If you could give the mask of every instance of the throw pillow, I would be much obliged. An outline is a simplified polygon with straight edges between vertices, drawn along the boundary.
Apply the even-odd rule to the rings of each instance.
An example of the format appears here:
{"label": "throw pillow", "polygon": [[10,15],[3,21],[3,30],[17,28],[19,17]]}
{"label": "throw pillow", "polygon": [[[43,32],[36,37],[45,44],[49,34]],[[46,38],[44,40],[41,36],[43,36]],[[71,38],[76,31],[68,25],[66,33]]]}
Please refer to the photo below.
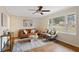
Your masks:
{"label": "throw pillow", "polygon": [[24,33],[27,34],[27,32],[28,31],[24,30]]}
{"label": "throw pillow", "polygon": [[50,34],[53,35],[54,35],[54,31],[51,30]]}
{"label": "throw pillow", "polygon": [[31,30],[31,33],[35,33],[35,30]]}

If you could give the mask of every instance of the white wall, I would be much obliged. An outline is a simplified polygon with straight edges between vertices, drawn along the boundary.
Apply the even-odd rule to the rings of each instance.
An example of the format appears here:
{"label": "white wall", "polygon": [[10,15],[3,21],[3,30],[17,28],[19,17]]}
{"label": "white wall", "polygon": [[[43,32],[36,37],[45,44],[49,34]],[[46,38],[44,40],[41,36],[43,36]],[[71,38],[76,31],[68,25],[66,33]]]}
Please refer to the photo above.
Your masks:
{"label": "white wall", "polygon": [[[79,35],[78,33],[79,33],[77,30],[78,30],[78,21],[79,23],[78,18],[76,18],[77,25],[76,23],[77,27],[76,28],[76,34],[75,35],[73,34],[63,33],[59,33],[58,36],[58,40],[62,41],[75,46],[79,47],[79,37],[76,35]],[[64,10],[61,11],[54,14],[53,15],[52,17],[65,16],[69,15],[70,14],[76,14],[77,17],[78,12],[77,12],[79,9],[78,10],[79,7],[71,7],[71,8]]]}
{"label": "white wall", "polygon": [[[62,16],[66,16],[70,14],[76,14],[77,16],[76,21],[77,19],[76,23],[77,21],[76,34],[72,34],[64,33],[58,33],[58,40],[62,41],[75,46],[79,47],[79,7],[70,7],[70,8],[56,12],[56,13],[49,15],[43,18],[42,22],[38,24],[43,24],[41,26],[42,28],[40,29],[43,29],[48,27],[44,25],[48,25],[48,20],[51,18]],[[43,27],[44,27],[45,28],[43,28]]]}
{"label": "white wall", "polygon": [[58,13],[58,17],[59,15],[64,16],[62,15],[66,16],[70,14],[76,14],[77,18],[76,19],[76,34],[75,35],[73,34],[63,33],[59,33],[58,36],[58,40],[62,41],[75,46],[79,47],[79,39],[78,35],[79,37],[79,32],[78,28],[79,24],[79,19],[77,14],[79,14],[78,12],[79,8],[78,10],[79,7],[74,7],[70,8],[66,10],[64,10],[62,11],[55,14],[54,17],[57,16]]}
{"label": "white wall", "polygon": [[48,28],[48,18],[43,18],[45,17],[37,19],[37,23],[36,26],[37,24],[36,28],[40,31],[43,31]]}
{"label": "white wall", "polygon": [[79,44],[79,8],[78,6],[76,13],[77,11],[77,36],[76,36]]}
{"label": "white wall", "polygon": [[[10,19],[9,18],[9,14],[4,7],[0,7],[0,35],[4,34],[3,33],[4,28],[5,27],[1,26],[1,13],[5,14],[7,18],[8,19],[5,19],[4,23],[5,22],[7,26],[6,25],[6,29],[9,29],[10,25],[9,24]],[[6,20],[8,21],[6,23]]]}
{"label": "white wall", "polygon": [[[31,29],[35,28],[36,23],[35,25],[36,21],[36,19],[32,19],[25,17],[21,16],[17,16],[11,15],[10,18],[10,31],[13,32],[14,32],[14,36],[17,37],[18,35],[18,30],[21,29]],[[33,27],[23,27],[23,20],[26,20],[24,19],[32,21],[33,25]]]}
{"label": "white wall", "polygon": [[[16,30],[23,29],[31,28],[35,28],[36,23],[35,25],[36,21],[35,23],[36,20],[35,19],[31,19],[26,17],[16,16],[10,16],[10,21],[11,19],[10,24],[10,30],[11,32],[15,32]],[[23,24],[23,20],[24,20],[28,21],[26,20],[32,21],[33,25],[33,27],[24,27]]]}

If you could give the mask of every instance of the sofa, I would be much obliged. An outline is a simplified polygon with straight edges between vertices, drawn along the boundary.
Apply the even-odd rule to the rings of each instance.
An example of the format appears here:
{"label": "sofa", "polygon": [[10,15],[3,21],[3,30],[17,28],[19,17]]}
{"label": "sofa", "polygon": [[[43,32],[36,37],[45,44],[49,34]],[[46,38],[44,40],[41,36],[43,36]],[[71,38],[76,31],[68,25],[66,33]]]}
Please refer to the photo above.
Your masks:
{"label": "sofa", "polygon": [[47,30],[46,32],[42,32],[40,35],[44,38],[46,38],[47,41],[51,40],[49,41],[54,40],[56,40],[57,36],[56,30],[55,29],[53,30]]}
{"label": "sofa", "polygon": [[31,35],[35,34],[37,32],[33,30],[35,29],[20,29],[18,33],[18,37],[21,38],[27,38]]}

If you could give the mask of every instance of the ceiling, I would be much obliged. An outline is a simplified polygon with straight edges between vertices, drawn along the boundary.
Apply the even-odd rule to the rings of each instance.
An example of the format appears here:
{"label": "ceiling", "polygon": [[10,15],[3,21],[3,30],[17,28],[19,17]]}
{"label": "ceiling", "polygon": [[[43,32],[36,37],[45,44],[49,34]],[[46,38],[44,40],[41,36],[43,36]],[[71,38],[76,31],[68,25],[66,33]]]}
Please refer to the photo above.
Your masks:
{"label": "ceiling", "polygon": [[37,17],[41,17],[46,16],[51,13],[54,13],[63,9],[68,8],[68,6],[43,6],[43,9],[50,10],[50,12],[44,12],[43,11],[44,15],[40,15],[39,13],[33,14],[31,14],[35,12],[34,11],[30,11],[29,9],[33,9],[36,10],[37,8],[37,6],[8,6],[4,7],[6,8],[8,12],[12,15],[20,16],[31,17],[32,18],[33,16],[33,18]]}

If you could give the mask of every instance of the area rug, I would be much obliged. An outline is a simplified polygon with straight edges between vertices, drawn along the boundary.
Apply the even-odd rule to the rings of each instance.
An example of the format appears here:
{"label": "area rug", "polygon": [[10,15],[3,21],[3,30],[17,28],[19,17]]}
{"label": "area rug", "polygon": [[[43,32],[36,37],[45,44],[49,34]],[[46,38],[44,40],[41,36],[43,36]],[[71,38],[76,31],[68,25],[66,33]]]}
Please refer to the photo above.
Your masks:
{"label": "area rug", "polygon": [[15,41],[14,43],[13,50],[11,51],[16,52],[25,52],[26,50],[26,52],[30,51],[35,48],[38,48],[44,46],[48,44],[47,42],[42,42],[44,41],[37,39],[39,40],[36,40],[32,42],[18,43],[20,42]]}

